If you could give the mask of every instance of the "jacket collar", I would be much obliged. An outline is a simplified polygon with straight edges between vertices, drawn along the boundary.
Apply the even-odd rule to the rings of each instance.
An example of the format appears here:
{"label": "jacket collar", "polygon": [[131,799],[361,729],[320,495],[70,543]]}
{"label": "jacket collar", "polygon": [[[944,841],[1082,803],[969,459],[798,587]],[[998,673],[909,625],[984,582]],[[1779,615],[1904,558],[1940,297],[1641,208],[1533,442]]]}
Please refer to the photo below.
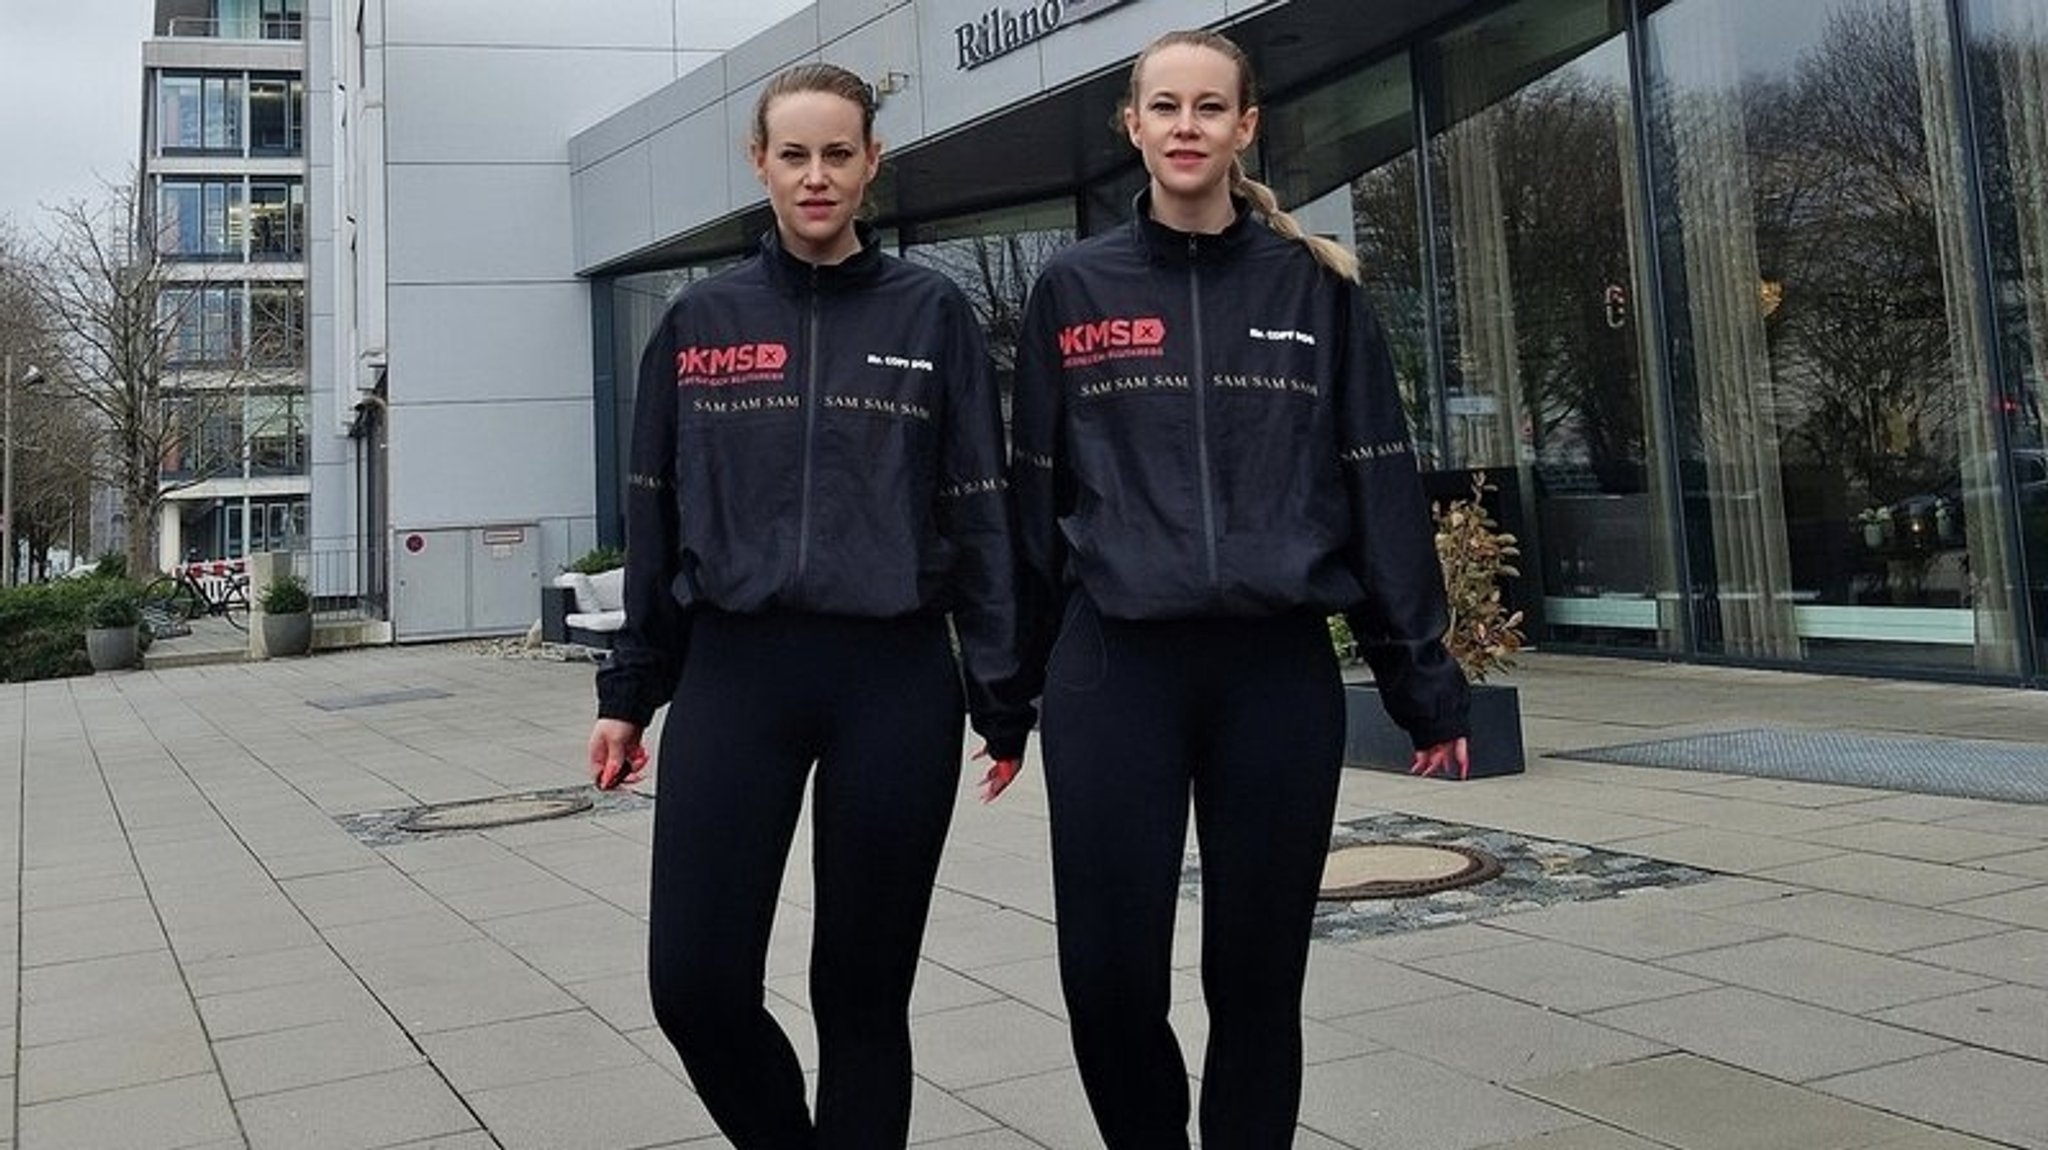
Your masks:
{"label": "jacket collar", "polygon": [[873,280],[881,270],[883,259],[877,231],[865,221],[856,221],[854,226],[861,248],[838,264],[812,264],[791,253],[781,244],[778,230],[772,226],[763,233],[759,246],[763,265],[776,288],[785,294],[798,295],[814,291],[823,294],[853,290]]}
{"label": "jacket collar", "polygon": [[1154,219],[1150,214],[1151,198],[1150,188],[1139,190],[1134,200],[1132,227],[1136,237],[1155,261],[1171,264],[1202,262],[1225,257],[1252,237],[1254,211],[1249,201],[1239,196],[1231,196],[1236,216],[1220,233],[1194,233],[1177,230]]}

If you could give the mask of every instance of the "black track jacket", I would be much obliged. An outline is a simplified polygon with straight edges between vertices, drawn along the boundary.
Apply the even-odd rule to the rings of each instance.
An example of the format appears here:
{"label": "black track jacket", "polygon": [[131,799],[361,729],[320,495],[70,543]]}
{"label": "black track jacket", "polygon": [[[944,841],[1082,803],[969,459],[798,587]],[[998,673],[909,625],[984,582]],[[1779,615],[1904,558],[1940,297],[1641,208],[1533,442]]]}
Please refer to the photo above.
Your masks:
{"label": "black track jacket", "polygon": [[640,366],[627,501],[626,623],[598,677],[599,715],[645,725],[675,687],[696,607],[748,613],[776,610],[871,618],[950,612],[957,630],[972,722],[997,757],[1019,755],[1034,717],[1028,695],[1017,697],[1015,562],[998,399],[980,327],[962,293],[941,274],[883,254],[863,224],[861,252],[838,265],[812,266],[785,252],[771,228],[754,258],[687,289],[669,308],[650,339]]}
{"label": "black track jacket", "polygon": [[1237,221],[1219,235],[1182,234],[1151,220],[1142,194],[1134,222],[1060,252],[1047,264],[1028,301],[1018,355],[1012,466],[1026,576],[1025,664],[1041,675],[1067,585],[1078,584],[1106,617],[1132,620],[1271,615],[1306,610],[1347,615],[1390,713],[1421,748],[1466,734],[1467,686],[1442,643],[1448,616],[1430,521],[1383,334],[1356,285],[1322,268],[1303,244],[1278,236],[1239,201]]}

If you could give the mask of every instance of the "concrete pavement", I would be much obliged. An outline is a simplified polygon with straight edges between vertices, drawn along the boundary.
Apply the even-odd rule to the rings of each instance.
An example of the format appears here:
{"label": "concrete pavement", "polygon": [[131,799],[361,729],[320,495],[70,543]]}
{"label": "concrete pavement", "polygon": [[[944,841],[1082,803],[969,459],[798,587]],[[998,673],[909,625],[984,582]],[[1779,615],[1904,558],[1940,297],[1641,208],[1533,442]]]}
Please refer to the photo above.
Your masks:
{"label": "concrete pavement", "polygon": [[[500,656],[474,643],[327,653],[307,659],[156,670],[0,687],[1,979],[18,1007],[0,1045],[11,1100],[0,1148],[371,1150],[623,1150],[721,1145],[648,1013],[642,979],[649,807],[629,798],[575,818],[415,839],[377,827],[376,811],[577,786],[590,703],[589,665]],[[1308,988],[1302,1148],[1626,1150],[1925,1150],[2048,1145],[2048,807],[1582,762],[1570,750],[1759,725],[2048,742],[2048,693],[1531,655],[1516,673],[1533,760],[1526,776],[1461,784],[1346,771],[1340,822],[1398,814],[1715,871],[1706,881],[1475,915],[1460,923],[1316,943]],[[916,1144],[958,1150],[1096,1146],[1066,1040],[1057,986],[1041,777],[1035,758],[1008,797],[985,809],[963,779],[916,997]],[[811,1060],[803,983],[810,880],[800,844],[771,958],[771,1004]],[[1199,1051],[1198,914],[1185,902],[1175,979],[1182,1036]]]}

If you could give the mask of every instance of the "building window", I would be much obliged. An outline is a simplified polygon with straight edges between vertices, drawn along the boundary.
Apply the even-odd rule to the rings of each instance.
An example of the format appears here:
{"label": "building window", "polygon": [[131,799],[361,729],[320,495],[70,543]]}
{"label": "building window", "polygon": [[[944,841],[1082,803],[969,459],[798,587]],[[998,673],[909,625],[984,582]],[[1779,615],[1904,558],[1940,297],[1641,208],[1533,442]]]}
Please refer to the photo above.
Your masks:
{"label": "building window", "polygon": [[225,365],[238,362],[244,345],[242,315],[243,291],[235,285],[168,288],[159,295],[159,307],[166,338],[166,361],[175,366]]}
{"label": "building window", "polygon": [[1753,659],[1833,661],[2012,674],[2019,648],[2009,592],[2018,570],[2006,500],[1988,463],[2000,458],[1979,244],[1975,241],[1949,5],[1921,0],[1826,0],[1790,7],[1771,0],[1677,0],[1647,18],[1645,54],[1663,266],[1687,538],[1699,596],[1693,622],[1701,649]]}
{"label": "building window", "polygon": [[165,179],[159,186],[157,228],[159,247],[163,254],[183,259],[240,259],[244,258],[245,194],[243,180]]}
{"label": "building window", "polygon": [[167,73],[158,77],[158,109],[157,124],[158,146],[162,153],[220,152],[241,153],[243,146],[244,81],[240,75]]}
{"label": "building window", "polygon": [[254,260],[298,261],[304,259],[304,185],[297,179],[279,180],[262,179],[250,181],[248,193],[248,213],[249,259]]}
{"label": "building window", "polygon": [[159,310],[166,338],[166,361],[177,367],[293,367],[304,363],[305,333],[305,291],[300,283],[186,286],[165,289],[159,296]]}
{"label": "building window", "polygon": [[297,78],[253,76],[248,80],[249,102],[249,154],[256,156],[295,156],[303,153],[303,82]]}
{"label": "building window", "polygon": [[1023,311],[1030,288],[1052,255],[1074,242],[1076,235],[1075,203],[1069,199],[908,225],[900,231],[904,259],[935,269],[953,281],[966,296],[982,326],[1007,411]]}
{"label": "building window", "polygon": [[250,341],[247,360],[254,366],[298,366],[305,360],[305,291],[301,284],[252,285],[248,290],[250,301]]}

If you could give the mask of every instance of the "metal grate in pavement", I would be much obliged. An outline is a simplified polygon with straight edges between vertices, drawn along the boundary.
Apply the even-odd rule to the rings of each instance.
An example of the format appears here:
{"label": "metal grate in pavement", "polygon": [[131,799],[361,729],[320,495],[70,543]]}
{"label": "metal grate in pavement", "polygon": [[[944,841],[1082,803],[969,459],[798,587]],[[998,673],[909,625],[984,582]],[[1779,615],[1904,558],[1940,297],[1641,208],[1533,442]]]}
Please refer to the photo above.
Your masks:
{"label": "metal grate in pavement", "polygon": [[333,696],[308,700],[309,705],[327,711],[337,711],[405,702],[449,698],[452,693],[436,688],[420,687],[342,696]]}
{"label": "metal grate in pavement", "polygon": [[1759,728],[1562,752],[1559,757],[1613,764],[1715,772],[1838,785],[2013,802],[2048,803],[2048,744],[1977,740],[1942,740],[1820,731]]}
{"label": "metal grate in pavement", "polygon": [[600,792],[586,785],[404,809],[363,812],[336,816],[336,822],[359,841],[373,847],[389,847],[449,835],[477,833],[510,823],[506,820],[447,818],[500,803],[507,810],[523,810],[546,817],[604,816],[651,807],[653,798],[625,787]]}

